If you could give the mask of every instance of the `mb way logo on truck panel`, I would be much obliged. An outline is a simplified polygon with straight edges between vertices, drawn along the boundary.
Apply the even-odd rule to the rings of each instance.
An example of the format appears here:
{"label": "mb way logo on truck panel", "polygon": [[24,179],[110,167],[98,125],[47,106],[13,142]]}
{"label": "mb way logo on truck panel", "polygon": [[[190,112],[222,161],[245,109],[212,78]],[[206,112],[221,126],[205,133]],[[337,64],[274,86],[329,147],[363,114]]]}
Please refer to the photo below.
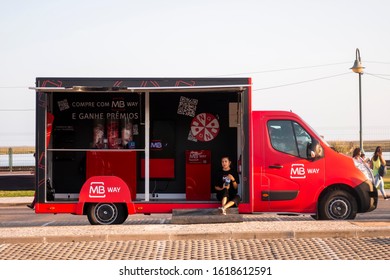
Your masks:
{"label": "mb way logo on truck panel", "polygon": [[119,193],[120,191],[120,187],[106,187],[104,186],[104,182],[91,182],[90,184],[89,193],[89,197],[92,198],[105,198],[106,196],[106,192],[109,193]]}
{"label": "mb way logo on truck panel", "polygon": [[306,170],[304,164],[292,164],[291,167],[290,174],[290,178],[295,179],[304,179],[306,178],[306,174],[318,174],[320,170],[319,168],[307,168]]}

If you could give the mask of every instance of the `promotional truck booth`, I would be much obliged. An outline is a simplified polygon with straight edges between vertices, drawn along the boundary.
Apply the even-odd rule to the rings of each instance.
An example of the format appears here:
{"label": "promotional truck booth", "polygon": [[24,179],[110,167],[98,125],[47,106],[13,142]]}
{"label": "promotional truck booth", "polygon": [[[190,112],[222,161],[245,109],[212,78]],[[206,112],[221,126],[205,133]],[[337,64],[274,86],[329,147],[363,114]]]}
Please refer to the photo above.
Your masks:
{"label": "promotional truck booth", "polygon": [[[141,202],[159,203],[168,201],[182,203],[186,203],[191,207],[216,207],[220,203],[216,201],[211,175],[221,168],[221,156],[228,155],[232,158],[233,168],[237,168],[237,161],[243,150],[250,147],[242,142],[246,140],[242,129],[249,124],[243,122],[242,116],[249,113],[250,93],[250,78],[214,79],[209,78],[201,79],[145,79],[129,78],[125,79],[97,78],[37,78],[37,126],[36,145],[39,158],[37,173],[37,184],[38,202],[36,211],[61,212],[73,211],[74,202],[78,202],[83,195],[81,190],[89,178],[96,178],[88,185],[88,201],[95,201],[108,198],[112,193],[124,191],[118,185],[108,189],[99,176],[114,176],[123,181],[129,192],[131,198],[121,197],[120,202],[139,202],[138,211],[145,209]],[[152,211],[165,212],[164,207],[156,206]],[[244,203],[248,198],[246,194],[241,194]],[[41,135],[48,135],[47,139]]]}
{"label": "promotional truck booth", "polygon": [[354,164],[352,158],[338,153],[295,113],[280,111],[251,111],[251,78],[36,78],[36,97],[36,213],[68,213],[87,216],[91,224],[122,224],[131,213],[172,213],[174,209],[218,208],[221,204],[216,198],[213,175],[221,168],[221,157],[228,155],[239,177],[238,193],[241,198],[238,208],[239,213],[269,212],[309,214],[316,219],[354,219],[356,214],[374,210],[377,206],[378,194],[371,181]]}

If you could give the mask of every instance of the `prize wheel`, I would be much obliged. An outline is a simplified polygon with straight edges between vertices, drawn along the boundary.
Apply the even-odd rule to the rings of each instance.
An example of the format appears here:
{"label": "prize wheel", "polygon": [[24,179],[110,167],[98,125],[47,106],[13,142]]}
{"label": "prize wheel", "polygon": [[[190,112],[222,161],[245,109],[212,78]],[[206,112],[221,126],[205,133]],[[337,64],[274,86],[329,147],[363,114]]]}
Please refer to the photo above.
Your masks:
{"label": "prize wheel", "polygon": [[218,119],[213,115],[208,113],[202,113],[197,115],[193,118],[193,119],[191,123],[191,132],[194,137],[198,140],[203,142],[207,142],[212,140],[218,135],[220,128]]}

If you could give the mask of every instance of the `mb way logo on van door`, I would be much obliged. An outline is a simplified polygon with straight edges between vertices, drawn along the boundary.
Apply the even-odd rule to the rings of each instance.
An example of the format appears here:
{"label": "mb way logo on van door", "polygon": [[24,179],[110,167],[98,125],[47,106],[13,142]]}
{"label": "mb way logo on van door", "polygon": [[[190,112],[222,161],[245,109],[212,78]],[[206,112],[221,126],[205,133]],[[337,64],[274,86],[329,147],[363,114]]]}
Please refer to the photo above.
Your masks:
{"label": "mb way logo on van door", "polygon": [[291,167],[290,174],[290,178],[295,179],[304,179],[306,178],[306,174],[304,166],[304,164],[292,164]]}
{"label": "mb way logo on van door", "polygon": [[291,167],[290,174],[290,178],[295,179],[304,179],[306,178],[306,174],[319,174],[320,169],[318,168],[307,168],[306,170],[304,164],[292,164]]}

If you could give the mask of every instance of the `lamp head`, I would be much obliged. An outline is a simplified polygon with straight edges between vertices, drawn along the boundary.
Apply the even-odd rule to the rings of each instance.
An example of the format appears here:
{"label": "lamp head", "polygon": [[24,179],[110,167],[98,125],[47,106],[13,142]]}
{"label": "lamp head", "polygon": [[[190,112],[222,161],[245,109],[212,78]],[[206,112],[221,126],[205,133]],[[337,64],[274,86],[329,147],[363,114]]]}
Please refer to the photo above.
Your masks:
{"label": "lamp head", "polygon": [[352,71],[359,74],[363,74],[363,69],[366,67],[363,67],[361,63],[360,52],[358,48],[356,50],[356,58],[354,64],[351,69],[352,69]]}
{"label": "lamp head", "polygon": [[360,74],[364,73],[363,72],[363,69],[366,67],[363,67],[360,60],[355,60],[354,65],[353,64],[352,68],[349,68],[354,72]]}

